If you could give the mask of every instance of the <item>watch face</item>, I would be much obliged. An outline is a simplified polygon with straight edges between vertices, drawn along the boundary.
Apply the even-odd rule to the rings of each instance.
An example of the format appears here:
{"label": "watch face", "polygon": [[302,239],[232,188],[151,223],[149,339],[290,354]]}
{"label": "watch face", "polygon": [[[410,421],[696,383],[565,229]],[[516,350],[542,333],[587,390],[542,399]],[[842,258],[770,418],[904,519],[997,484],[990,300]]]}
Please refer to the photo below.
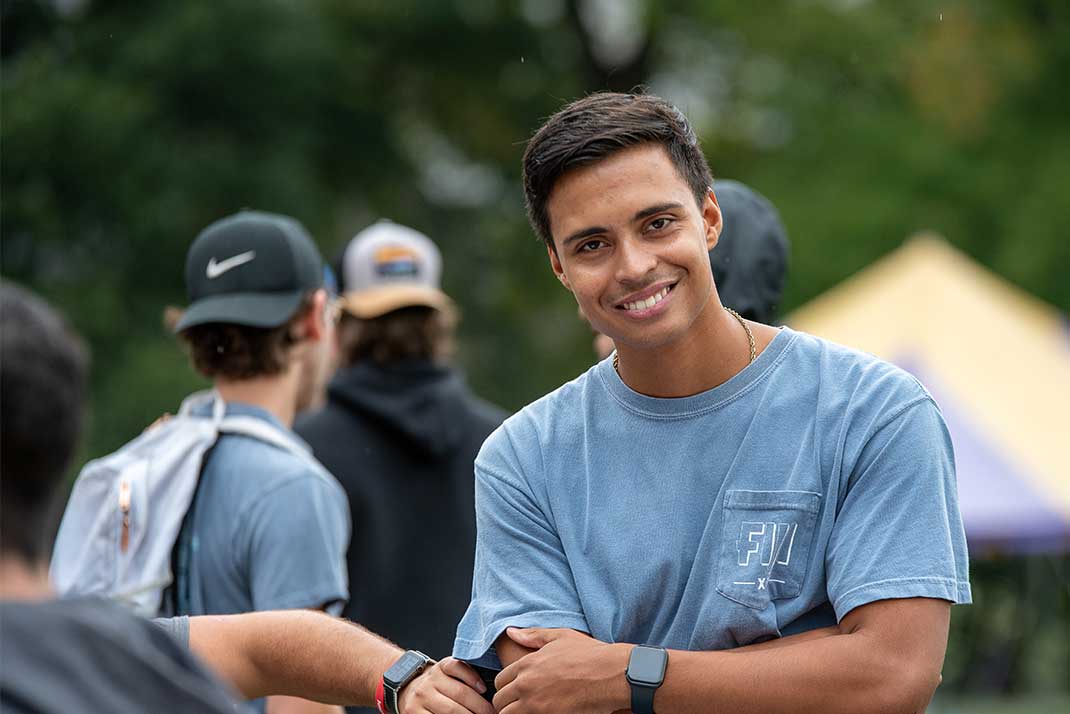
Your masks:
{"label": "watch face", "polygon": [[401,686],[408,682],[412,677],[424,667],[426,660],[417,653],[412,651],[408,651],[398,661],[387,670],[383,677],[385,684],[396,688]]}
{"label": "watch face", "polygon": [[662,649],[638,646],[632,650],[627,671],[627,679],[633,683],[654,686],[659,686],[663,683],[667,662],[667,652]]}

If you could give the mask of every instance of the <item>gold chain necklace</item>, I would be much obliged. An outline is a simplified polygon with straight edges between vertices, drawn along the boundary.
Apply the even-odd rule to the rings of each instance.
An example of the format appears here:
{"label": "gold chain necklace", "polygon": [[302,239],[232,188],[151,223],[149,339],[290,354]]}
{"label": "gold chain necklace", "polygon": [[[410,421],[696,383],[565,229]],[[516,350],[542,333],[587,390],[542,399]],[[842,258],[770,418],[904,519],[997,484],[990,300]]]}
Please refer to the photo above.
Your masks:
{"label": "gold chain necklace", "polygon": [[[754,362],[756,355],[756,348],[754,336],[751,330],[742,316],[730,307],[723,306],[725,310],[731,314],[739,323],[744,329],[748,339],[749,349],[749,363]],[[620,375],[619,368],[619,354],[615,353],[613,360],[613,366],[616,372]]]}

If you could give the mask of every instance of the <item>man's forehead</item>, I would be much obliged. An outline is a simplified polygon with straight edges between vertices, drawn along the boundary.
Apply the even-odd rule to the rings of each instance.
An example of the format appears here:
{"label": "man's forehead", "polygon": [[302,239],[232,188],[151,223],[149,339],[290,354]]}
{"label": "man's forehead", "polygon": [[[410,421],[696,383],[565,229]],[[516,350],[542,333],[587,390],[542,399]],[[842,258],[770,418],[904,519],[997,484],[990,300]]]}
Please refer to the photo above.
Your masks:
{"label": "man's forehead", "polygon": [[665,150],[660,145],[650,144],[622,150],[596,162],[570,170],[559,178],[547,202],[547,206],[552,234],[559,239],[575,230],[584,228],[590,222],[621,224],[631,221],[636,212],[653,205],[683,202],[692,195],[689,186],[679,174]]}

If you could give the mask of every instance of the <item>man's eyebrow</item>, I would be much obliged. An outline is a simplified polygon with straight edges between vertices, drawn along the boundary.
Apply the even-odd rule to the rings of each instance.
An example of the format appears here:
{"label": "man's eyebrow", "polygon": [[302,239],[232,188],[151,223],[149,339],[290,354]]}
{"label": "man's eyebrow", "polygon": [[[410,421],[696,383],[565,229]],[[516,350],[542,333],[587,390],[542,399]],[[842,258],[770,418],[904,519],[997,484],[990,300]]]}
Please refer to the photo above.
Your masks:
{"label": "man's eyebrow", "polygon": [[676,202],[668,202],[666,203],[658,204],[641,210],[636,213],[633,218],[633,221],[638,221],[664,211],[683,208],[683,204]]}
{"label": "man's eyebrow", "polygon": [[[683,208],[683,204],[676,202],[668,202],[645,208],[637,212],[633,217],[633,221],[638,221],[664,211]],[[572,234],[563,240],[562,247],[567,246],[575,241],[592,236],[608,232],[608,229],[600,226],[594,226],[583,229]]]}
{"label": "man's eyebrow", "polygon": [[608,229],[598,226],[589,227],[576,232],[567,237],[562,243],[562,248],[567,246],[575,241],[592,236],[608,232]]}

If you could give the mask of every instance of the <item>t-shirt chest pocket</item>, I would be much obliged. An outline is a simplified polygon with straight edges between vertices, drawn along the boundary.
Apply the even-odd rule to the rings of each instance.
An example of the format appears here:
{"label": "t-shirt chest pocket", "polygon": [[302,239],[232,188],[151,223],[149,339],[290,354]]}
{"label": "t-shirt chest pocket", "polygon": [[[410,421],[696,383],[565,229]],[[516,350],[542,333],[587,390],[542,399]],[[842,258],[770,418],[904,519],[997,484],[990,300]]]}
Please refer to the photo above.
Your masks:
{"label": "t-shirt chest pocket", "polygon": [[804,491],[764,491],[730,490],[726,493],[723,508],[723,536],[718,564],[717,591],[729,599],[754,609],[764,609],[771,600],[795,597],[800,593],[806,574],[815,525],[821,502],[821,494]]}

